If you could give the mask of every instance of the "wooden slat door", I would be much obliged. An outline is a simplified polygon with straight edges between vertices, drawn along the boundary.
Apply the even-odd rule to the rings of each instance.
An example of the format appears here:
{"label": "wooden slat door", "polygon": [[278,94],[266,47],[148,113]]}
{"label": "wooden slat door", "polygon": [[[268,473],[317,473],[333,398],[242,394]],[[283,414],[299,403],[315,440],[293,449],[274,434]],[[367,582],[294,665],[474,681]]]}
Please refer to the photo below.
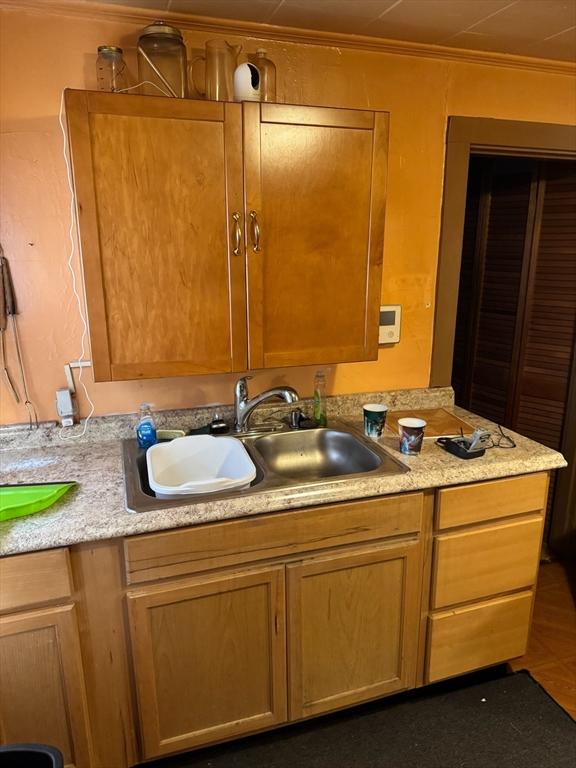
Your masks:
{"label": "wooden slat door", "polygon": [[287,566],[288,586],[290,699],[290,718],[296,719],[332,710],[414,686],[415,680],[420,580],[419,549],[418,542],[413,541],[310,559]]}
{"label": "wooden slat door", "polygon": [[0,617],[0,739],[2,743],[46,743],[61,750],[66,768],[88,768],[92,765],[86,697],[78,632],[73,606],[69,605]]}
{"label": "wooden slat door", "polygon": [[[528,267],[527,294],[523,316],[520,318],[521,336],[519,347],[516,387],[510,410],[510,424],[515,430],[556,450],[562,450],[564,437],[570,426],[565,420],[571,376],[576,375],[576,162],[564,161],[542,161],[535,215],[535,229],[530,263]],[[552,472],[549,505],[554,504],[558,472]]]}
{"label": "wooden slat door", "polygon": [[118,380],[232,371],[246,369],[245,272],[242,243],[234,255],[236,236],[234,213],[243,213],[241,105],[67,90],[66,107],[75,185],[95,381]]}
{"label": "wooden slat door", "polygon": [[132,642],[144,759],[222,740],[283,722],[286,718],[286,684],[284,566],[275,566],[183,581],[157,587],[148,587],[128,594]]}
{"label": "wooden slat door", "polygon": [[576,333],[576,163],[548,161],[542,169],[536,213],[536,227],[530,270],[518,368],[518,377],[512,422],[516,430],[558,451],[561,447],[565,411]]}
{"label": "wooden slat door", "polygon": [[367,111],[252,103],[244,104],[244,160],[245,166],[249,325],[249,368],[261,368],[376,359],[378,351],[378,324],[382,268],[388,114]]}
{"label": "wooden slat door", "polygon": [[479,215],[482,227],[478,234],[476,259],[482,261],[475,274],[481,286],[475,304],[476,315],[470,347],[472,356],[468,366],[468,408],[500,424],[505,424],[508,404],[514,377],[513,371],[516,349],[517,312],[523,286],[523,266],[530,248],[532,227],[531,220],[536,188],[536,162],[528,161],[519,166],[515,160],[497,159],[491,163]]}

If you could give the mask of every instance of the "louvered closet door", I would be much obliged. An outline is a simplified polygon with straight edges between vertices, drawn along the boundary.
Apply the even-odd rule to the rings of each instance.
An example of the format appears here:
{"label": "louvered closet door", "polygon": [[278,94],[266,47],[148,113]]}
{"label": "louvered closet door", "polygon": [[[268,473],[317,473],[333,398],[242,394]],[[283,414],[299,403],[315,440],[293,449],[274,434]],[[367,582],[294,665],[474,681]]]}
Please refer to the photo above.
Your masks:
{"label": "louvered closet door", "polygon": [[[512,427],[517,431],[554,449],[561,450],[566,427],[565,419],[569,384],[574,365],[573,359],[576,346],[576,163],[551,161],[542,164],[536,211],[534,239],[529,275],[527,300],[520,351]],[[553,506],[557,475],[555,471],[551,476],[549,499],[549,507]]]}
{"label": "louvered closet door", "polygon": [[520,165],[516,161],[500,159],[494,161],[485,185],[477,235],[476,274],[480,288],[472,345],[472,357],[468,382],[468,408],[498,423],[505,423],[513,365],[517,311],[521,289],[523,262],[529,235],[531,191],[535,180],[536,165],[528,160]]}
{"label": "louvered closet door", "polygon": [[516,430],[555,449],[561,448],[565,409],[576,333],[576,163],[547,162],[543,170],[537,204],[533,256],[530,270],[527,301],[519,365],[514,426]]}

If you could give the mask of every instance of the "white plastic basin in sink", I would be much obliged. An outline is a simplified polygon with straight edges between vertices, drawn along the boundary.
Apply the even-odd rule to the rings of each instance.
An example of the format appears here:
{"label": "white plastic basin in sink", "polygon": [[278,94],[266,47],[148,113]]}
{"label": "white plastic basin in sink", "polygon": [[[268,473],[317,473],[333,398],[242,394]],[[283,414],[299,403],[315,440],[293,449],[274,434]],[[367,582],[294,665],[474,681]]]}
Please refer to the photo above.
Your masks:
{"label": "white plastic basin in sink", "polygon": [[210,435],[197,435],[178,438],[166,443],[159,443],[148,449],[146,457],[149,485],[159,498],[169,498],[181,495],[200,494],[247,487],[256,476],[256,467],[241,441],[233,437],[217,437]]}

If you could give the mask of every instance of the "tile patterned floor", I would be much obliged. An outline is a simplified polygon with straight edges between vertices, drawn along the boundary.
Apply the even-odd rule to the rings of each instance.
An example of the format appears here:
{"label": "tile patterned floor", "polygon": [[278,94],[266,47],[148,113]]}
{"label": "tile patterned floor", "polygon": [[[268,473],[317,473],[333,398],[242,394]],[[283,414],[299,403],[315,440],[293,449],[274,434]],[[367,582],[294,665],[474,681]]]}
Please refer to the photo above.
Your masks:
{"label": "tile patterned floor", "polygon": [[512,670],[528,669],[531,674],[566,711],[576,720],[576,563],[568,565],[555,562],[543,564],[540,568],[531,635],[527,654],[511,663]]}

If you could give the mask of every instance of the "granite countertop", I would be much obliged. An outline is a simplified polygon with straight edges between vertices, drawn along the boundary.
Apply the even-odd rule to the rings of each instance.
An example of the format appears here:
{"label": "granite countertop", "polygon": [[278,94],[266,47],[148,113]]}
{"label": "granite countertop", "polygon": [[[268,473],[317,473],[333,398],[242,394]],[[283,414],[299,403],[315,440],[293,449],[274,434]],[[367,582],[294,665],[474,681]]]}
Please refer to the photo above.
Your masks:
{"label": "granite countertop", "polygon": [[[47,511],[27,517],[0,523],[0,556],[163,530],[263,513],[334,502],[473,482],[560,468],[567,465],[561,454],[507,430],[518,446],[513,449],[492,448],[481,458],[465,461],[452,456],[435,444],[433,439],[425,440],[421,455],[409,457],[399,453],[397,437],[385,434],[380,441],[381,445],[410,468],[410,472],[384,477],[357,477],[294,490],[276,489],[250,495],[185,505],[155,512],[134,513],[126,511],[120,439],[64,445],[54,443],[41,447],[12,449],[2,452],[0,482],[4,484],[17,483],[76,481],[78,485]],[[496,432],[496,425],[457,407],[447,407],[450,411],[472,423]]]}

